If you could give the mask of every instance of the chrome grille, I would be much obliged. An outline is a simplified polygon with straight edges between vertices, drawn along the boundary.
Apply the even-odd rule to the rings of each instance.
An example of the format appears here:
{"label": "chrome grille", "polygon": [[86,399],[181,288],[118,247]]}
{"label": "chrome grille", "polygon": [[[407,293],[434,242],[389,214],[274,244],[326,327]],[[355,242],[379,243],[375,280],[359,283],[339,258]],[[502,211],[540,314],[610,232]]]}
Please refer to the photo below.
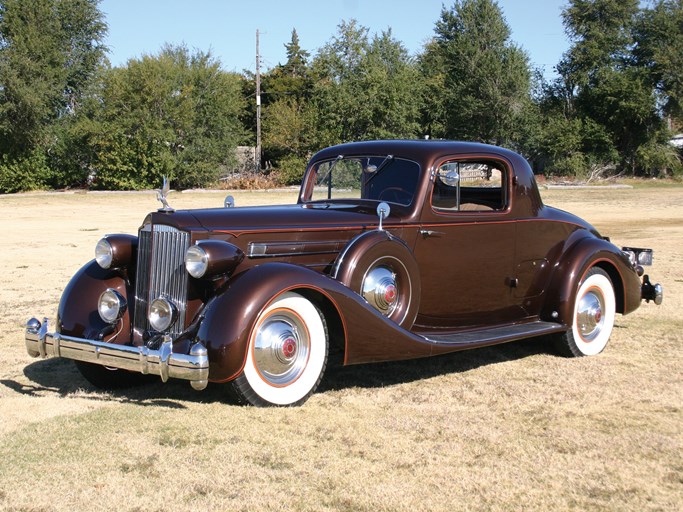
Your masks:
{"label": "chrome grille", "polygon": [[151,331],[151,327],[147,318],[149,304],[157,298],[162,296],[172,301],[178,307],[178,318],[171,326],[167,332],[172,336],[178,336],[184,329],[187,294],[188,276],[184,264],[184,256],[190,241],[189,234],[170,226],[147,224],[140,229],[139,233],[134,326],[137,332]]}

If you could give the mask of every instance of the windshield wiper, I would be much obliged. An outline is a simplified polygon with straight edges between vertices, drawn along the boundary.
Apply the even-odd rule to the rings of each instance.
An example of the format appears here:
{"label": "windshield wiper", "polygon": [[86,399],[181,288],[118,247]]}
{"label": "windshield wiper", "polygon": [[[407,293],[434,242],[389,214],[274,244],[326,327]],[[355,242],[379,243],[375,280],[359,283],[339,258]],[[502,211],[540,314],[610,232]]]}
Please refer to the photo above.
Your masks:
{"label": "windshield wiper", "polygon": [[328,181],[328,200],[331,199],[332,185],[331,177],[330,176],[332,171],[335,167],[339,161],[340,161],[345,157],[342,155],[338,155],[332,164],[331,164],[326,173],[323,177],[318,183],[322,184],[330,177]]}
{"label": "windshield wiper", "polygon": [[387,155],[377,168],[375,170],[370,178],[369,177],[366,183],[366,187],[370,183],[384,170],[388,167],[388,164],[394,160],[394,155]]}

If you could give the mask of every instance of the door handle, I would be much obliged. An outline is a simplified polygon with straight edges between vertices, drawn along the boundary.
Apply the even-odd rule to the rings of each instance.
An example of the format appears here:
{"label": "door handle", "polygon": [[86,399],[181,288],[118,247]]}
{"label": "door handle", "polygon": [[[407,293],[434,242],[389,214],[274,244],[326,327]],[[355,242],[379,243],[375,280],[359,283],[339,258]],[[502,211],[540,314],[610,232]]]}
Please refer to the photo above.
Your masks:
{"label": "door handle", "polygon": [[437,236],[445,234],[445,233],[438,231],[420,229],[419,232],[424,238],[426,238],[430,236]]}

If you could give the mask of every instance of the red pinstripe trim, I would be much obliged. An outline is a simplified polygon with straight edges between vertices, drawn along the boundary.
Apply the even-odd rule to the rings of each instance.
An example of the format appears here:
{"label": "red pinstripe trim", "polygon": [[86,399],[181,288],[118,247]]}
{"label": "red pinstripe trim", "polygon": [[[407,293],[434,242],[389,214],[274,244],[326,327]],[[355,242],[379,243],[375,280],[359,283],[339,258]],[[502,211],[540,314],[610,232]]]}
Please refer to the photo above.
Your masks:
{"label": "red pinstripe trim", "polygon": [[[465,214],[460,222],[435,222],[395,224],[384,224],[384,228],[388,230],[409,229],[413,228],[418,229],[422,227],[434,227],[441,226],[445,227],[458,226],[465,226],[477,224],[500,224],[515,223],[538,222],[552,222],[572,225],[582,228],[586,227],[580,224],[561,219],[533,218],[529,218],[502,220],[489,220],[485,218],[473,219],[473,215]],[[272,229],[241,231],[215,230],[216,233],[229,234],[235,237],[250,234],[275,233],[284,233],[295,232],[299,233],[310,232],[345,231],[368,230],[377,228],[379,224],[364,224],[355,226],[331,227],[299,228],[295,227]],[[472,212],[477,215],[481,215],[481,212]],[[462,212],[456,215],[461,216]]]}

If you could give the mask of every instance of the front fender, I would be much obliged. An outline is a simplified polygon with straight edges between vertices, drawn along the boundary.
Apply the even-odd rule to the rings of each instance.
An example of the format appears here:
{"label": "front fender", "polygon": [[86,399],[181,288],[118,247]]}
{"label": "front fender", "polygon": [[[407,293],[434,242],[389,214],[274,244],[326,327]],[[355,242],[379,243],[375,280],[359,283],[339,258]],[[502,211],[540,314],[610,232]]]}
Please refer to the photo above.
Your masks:
{"label": "front fender", "polygon": [[[100,317],[97,309],[99,296],[108,288],[112,288],[119,292],[127,301],[131,308],[133,302],[127,299],[134,294],[118,271],[102,269],[95,260],[91,260],[80,269],[72,278],[63,292],[59,303],[57,315],[57,332],[71,336],[92,339],[108,325]],[[128,309],[123,318],[121,333],[130,333],[130,313]],[[117,338],[117,343],[125,343],[129,341],[127,336],[121,336]]]}
{"label": "front fender", "polygon": [[253,267],[232,278],[226,288],[207,305],[196,339],[207,348],[210,362],[209,379],[214,382],[224,382],[236,378],[244,367],[252,328],[256,323],[260,313],[279,295],[287,291],[294,291],[329,302],[333,308],[325,308],[339,316],[345,350],[345,364],[404,359],[429,356],[439,350],[426,340],[407,331],[381,315],[360,296],[336,280],[302,266],[279,262],[272,262]]}
{"label": "front fender", "polygon": [[259,315],[276,296],[285,291],[294,287],[308,287],[315,286],[316,277],[321,275],[298,266],[280,263],[267,263],[249,269],[232,277],[224,289],[206,305],[196,339],[207,348],[210,364],[209,377],[212,382],[224,382],[234,379],[242,370],[245,364],[249,339],[252,327],[256,322]]}
{"label": "front fender", "polygon": [[573,307],[579,285],[588,270],[594,266],[598,266],[607,272],[613,284],[617,303],[617,312],[625,314],[637,308],[640,302],[640,281],[635,271],[631,266],[621,250],[606,240],[595,237],[585,237],[573,245],[561,258],[554,271],[549,288],[549,292],[541,316],[542,320],[558,322],[570,327],[573,321]]}

